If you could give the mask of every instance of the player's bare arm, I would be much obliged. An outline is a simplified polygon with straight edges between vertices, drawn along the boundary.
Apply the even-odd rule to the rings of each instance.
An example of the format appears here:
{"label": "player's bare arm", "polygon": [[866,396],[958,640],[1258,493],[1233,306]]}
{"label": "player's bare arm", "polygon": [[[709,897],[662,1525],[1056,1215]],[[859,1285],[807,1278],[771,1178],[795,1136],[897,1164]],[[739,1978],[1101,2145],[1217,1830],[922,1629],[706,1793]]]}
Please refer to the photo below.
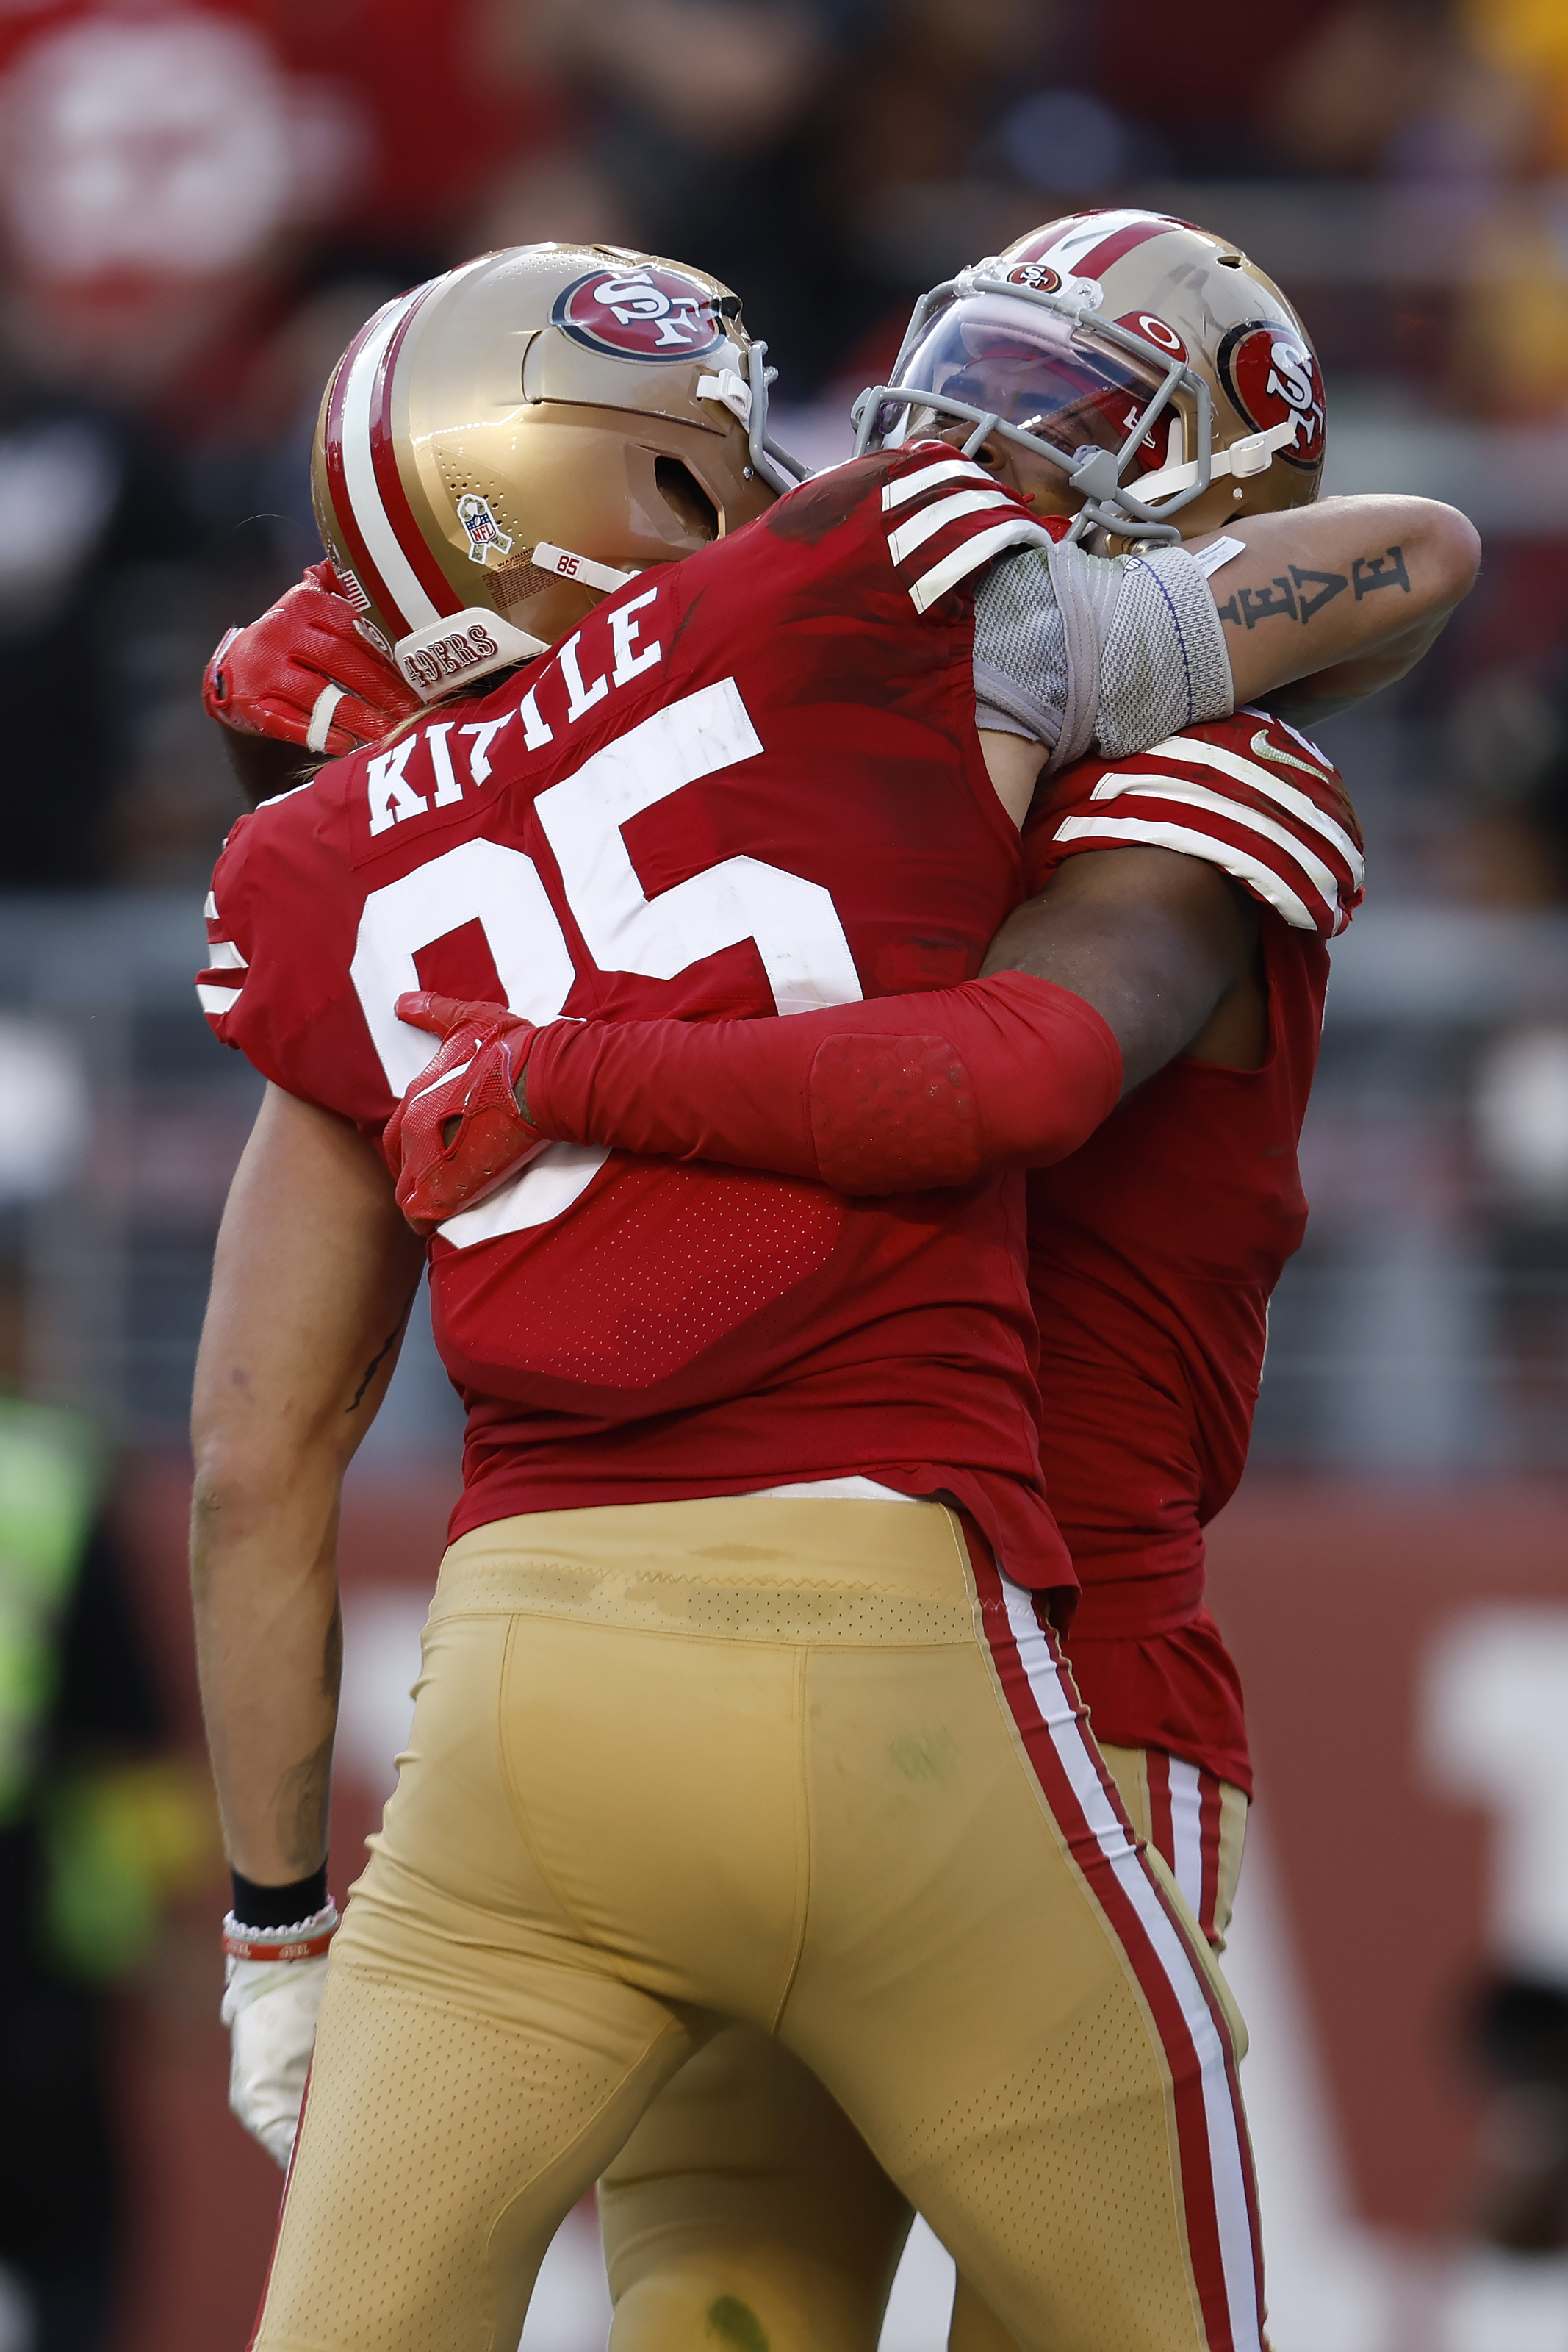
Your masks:
{"label": "player's bare arm", "polygon": [[194,1390],[192,1577],[202,1690],[227,1848],[234,1868],[261,1885],[287,1885],[319,1868],[326,1850],[328,1793],[340,1646],[335,1549],[340,1478],[384,1394],[421,1263],[421,1248],[396,1211],[385,1170],[371,1146],[345,1122],[271,1087],[235,1177],[220,1234]]}
{"label": "player's bare arm", "polygon": [[1154,846],[1131,846],[1072,858],[1003,925],[982,966],[982,977],[1018,971],[1069,991],[1101,1013],[1122,1055],[1124,1095],[1184,1050],[1238,1067],[1257,1063],[1266,1038],[1266,1013],[1252,973],[1260,919],[1258,907],[1217,866],[1184,854]]}
{"label": "player's bare arm", "polygon": [[[1327,499],[1309,509],[1246,519],[1230,534],[1244,541],[1246,551],[1211,576],[1210,584],[1225,627],[1238,704],[1266,698],[1276,710],[1288,708],[1282,689],[1310,677],[1312,682],[1291,707],[1322,718],[1398,679],[1426,653],[1475,582],[1480,561],[1480,539],[1465,515],[1438,501],[1408,497],[1368,496]],[[1213,542],[1207,538],[1195,543],[1196,552]]]}

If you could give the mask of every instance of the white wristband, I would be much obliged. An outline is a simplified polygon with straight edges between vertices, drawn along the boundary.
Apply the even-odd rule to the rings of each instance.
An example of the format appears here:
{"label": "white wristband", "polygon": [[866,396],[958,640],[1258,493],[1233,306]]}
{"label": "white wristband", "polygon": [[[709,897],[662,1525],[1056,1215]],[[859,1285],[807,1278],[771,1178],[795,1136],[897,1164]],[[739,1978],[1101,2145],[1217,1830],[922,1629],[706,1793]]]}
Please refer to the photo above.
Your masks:
{"label": "white wristband", "polygon": [[325,1953],[340,1922],[335,1904],[329,1900],[308,1919],[278,1928],[257,1928],[241,1924],[232,1911],[225,1916],[223,1926],[223,1951],[231,1959],[280,1962],[315,1958]]}

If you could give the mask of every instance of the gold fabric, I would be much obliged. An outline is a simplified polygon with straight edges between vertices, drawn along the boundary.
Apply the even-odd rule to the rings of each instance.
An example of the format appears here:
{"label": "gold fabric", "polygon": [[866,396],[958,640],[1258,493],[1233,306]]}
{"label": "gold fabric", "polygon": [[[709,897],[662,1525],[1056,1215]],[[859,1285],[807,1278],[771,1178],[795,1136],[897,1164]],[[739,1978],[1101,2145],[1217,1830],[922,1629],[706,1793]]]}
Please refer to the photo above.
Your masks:
{"label": "gold fabric", "polygon": [[[663,2086],[703,2052],[664,2111],[665,2146],[699,2147],[726,2090],[726,2026],[772,2036],[823,2088],[783,2081],[766,2116],[739,2111],[744,2160],[765,2184],[781,2142],[792,2163],[823,2128],[875,2157],[842,2190],[806,2178],[796,2208],[821,2233],[824,2321],[808,2273],[788,2287],[813,2347],[860,2344],[901,2234],[899,2199],[916,2202],[1028,2352],[1197,2352],[1206,2343],[1182,2204],[1171,2069],[1137,1974],[1052,1817],[998,1680],[959,1522],[942,1507],[735,1498],[537,1515],[475,1530],[448,1552],[432,1610],[409,1755],[333,1950],[314,2068],[256,2344],[271,2352],[514,2352],[538,2264],[564,2213],[605,2172],[607,2211],[638,2179],[637,2124]],[[782,2345],[787,2318],[758,2319],[740,2204],[725,2206],[737,2266],[698,2312],[685,2275],[655,2275],[644,2257],[673,2225],[649,2171],[645,2226],[619,2231],[614,2268],[626,2321],[647,2306],[660,2344]],[[845,2244],[881,2234],[880,2271],[843,2285]]]}

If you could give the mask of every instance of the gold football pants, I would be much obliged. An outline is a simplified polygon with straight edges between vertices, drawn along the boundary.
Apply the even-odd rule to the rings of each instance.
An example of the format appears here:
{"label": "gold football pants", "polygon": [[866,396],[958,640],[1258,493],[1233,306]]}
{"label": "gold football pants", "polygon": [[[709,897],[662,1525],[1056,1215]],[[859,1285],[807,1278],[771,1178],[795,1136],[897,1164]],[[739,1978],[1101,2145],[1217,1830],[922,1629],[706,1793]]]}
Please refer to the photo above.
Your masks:
{"label": "gold football pants", "polygon": [[[835,2101],[777,2038],[741,2024],[717,2033],[659,2094],[600,2183],[599,2208],[615,2311],[608,2352],[876,2352],[889,2291],[913,2214]],[[1248,1805],[1243,1791],[1158,1752],[1102,1746],[1133,1829],[1159,1853],[1218,1948],[1232,1915]],[[1017,2352],[1014,2343],[966,2279],[957,2281],[948,2352]]]}
{"label": "gold football pants", "polygon": [[1235,2074],[1239,2029],[1207,1950],[1164,1870],[1134,1841],[1038,1606],[941,1506],[735,1498],[537,1515],[476,1529],[448,1552],[433,1604],[409,1756],[332,1953],[310,2086],[256,2336],[261,2352],[514,2352],[538,2263],[566,2210],[612,2163],[657,2091],[727,2023],[770,2033],[810,2071],[1027,2352],[1259,2352],[1261,2301],[1249,2154]]}

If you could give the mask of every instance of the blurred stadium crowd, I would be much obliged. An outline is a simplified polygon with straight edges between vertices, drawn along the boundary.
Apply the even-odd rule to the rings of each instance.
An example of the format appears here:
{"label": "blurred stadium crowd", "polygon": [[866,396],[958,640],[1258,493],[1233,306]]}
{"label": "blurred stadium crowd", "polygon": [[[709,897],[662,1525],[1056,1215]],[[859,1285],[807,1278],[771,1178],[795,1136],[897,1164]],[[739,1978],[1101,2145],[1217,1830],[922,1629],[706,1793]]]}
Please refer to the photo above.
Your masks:
{"label": "blurred stadium crowd", "polygon": [[[1279,1297],[1254,1460],[1311,1473],[1557,1473],[1568,1467],[1568,10],[1560,0],[1210,0],[1068,7],[1062,0],[0,0],[0,1386],[78,1408],[132,1449],[180,1447],[217,1214],[257,1092],[247,1070],[214,1049],[191,994],[206,876],[240,801],[197,688],[223,628],[254,616],[319,552],[308,504],[308,452],[326,371],[361,320],[387,297],[477,250],[538,238],[599,239],[671,254],[727,278],[777,362],[779,437],[820,463],[847,452],[849,399],[889,363],[915,295],[1032,224],[1086,205],[1149,205],[1231,233],[1287,288],[1318,342],[1329,391],[1328,488],[1426,491],[1467,509],[1487,542],[1481,586],[1406,685],[1329,732],[1369,835],[1369,904],[1341,949],[1306,1159],[1313,1228]],[[455,1409],[427,1341],[414,1343],[367,1452],[372,1469],[451,1450]],[[147,1885],[168,1892],[211,1865],[210,1830],[163,1785],[126,1846]],[[150,1702],[114,1751],[139,1769],[167,1735]],[[1540,2243],[1568,2236],[1568,2156],[1559,2157]],[[78,1772],[63,1684],[47,1755]],[[1536,1972],[1568,1986],[1568,1917]],[[1551,2126],[1568,2150],[1568,2089],[1557,2085]],[[211,2004],[203,1942],[192,2001]]]}
{"label": "blurred stadium crowd", "polygon": [[1082,202],[1148,201],[1237,233],[1299,299],[1322,347],[1344,485],[1397,463],[1490,509],[1490,585],[1459,639],[1406,698],[1424,718],[1418,805],[1379,831],[1377,887],[1497,906],[1568,900],[1568,678],[1556,667],[1568,497],[1556,433],[1568,426],[1568,26],[1550,0],[1313,0],[1281,12],[1216,0],[1195,17],[1142,0],[1109,11],[1065,10],[1034,0],[6,0],[0,20],[0,683],[9,717],[0,886],[198,881],[235,804],[190,683],[220,625],[255,612],[315,552],[302,464],[324,371],[361,318],[385,296],[476,249],[548,236],[605,239],[678,255],[729,279],[771,346],[806,442],[836,455],[846,396],[889,358],[912,297],[953,267]]}

